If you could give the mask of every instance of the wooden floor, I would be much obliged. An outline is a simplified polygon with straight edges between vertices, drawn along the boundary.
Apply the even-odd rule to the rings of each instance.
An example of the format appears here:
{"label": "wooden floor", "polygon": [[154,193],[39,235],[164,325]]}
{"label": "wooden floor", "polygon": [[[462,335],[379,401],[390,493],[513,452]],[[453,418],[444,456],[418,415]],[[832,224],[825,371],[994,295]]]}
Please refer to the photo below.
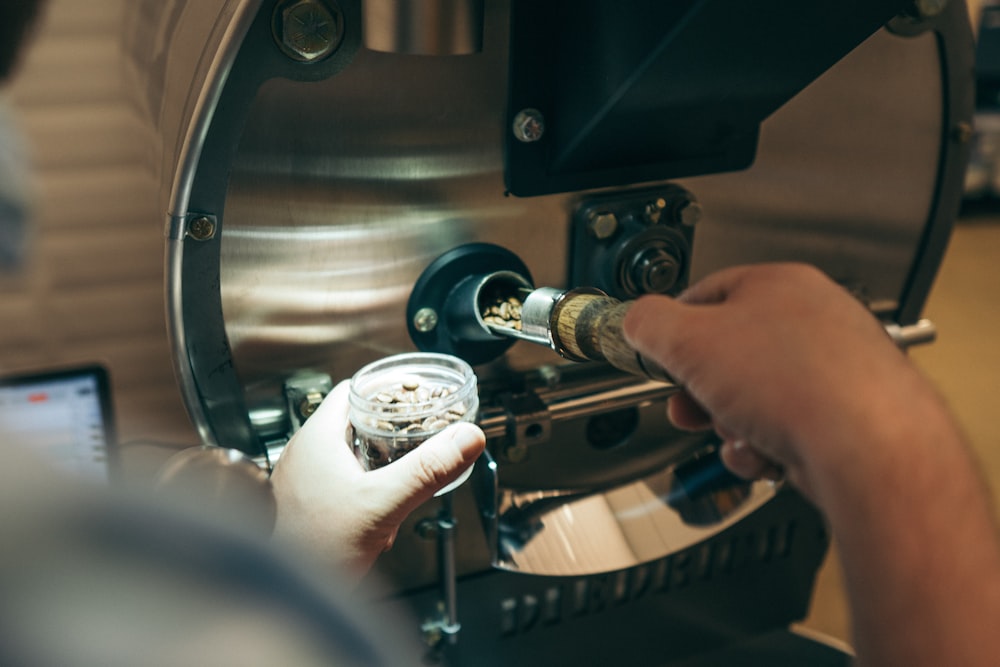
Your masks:
{"label": "wooden floor", "polygon": [[[956,229],[924,314],[937,325],[938,339],[934,344],[913,349],[911,357],[944,395],[963,426],[993,490],[995,505],[1000,512],[1000,343],[1000,209],[994,214],[979,214],[963,217]],[[805,622],[806,626],[837,638],[848,640],[849,620],[841,584],[840,569],[835,556],[831,556],[821,572],[810,616]]]}

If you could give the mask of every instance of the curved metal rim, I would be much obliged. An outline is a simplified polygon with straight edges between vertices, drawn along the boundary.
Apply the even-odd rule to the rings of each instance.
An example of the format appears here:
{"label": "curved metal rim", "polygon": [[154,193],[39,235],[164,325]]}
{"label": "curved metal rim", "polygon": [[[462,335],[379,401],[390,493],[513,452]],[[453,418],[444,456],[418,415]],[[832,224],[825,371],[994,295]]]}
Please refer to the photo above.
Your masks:
{"label": "curved metal rim", "polygon": [[[974,40],[966,2],[951,2],[942,13],[927,23],[927,27],[935,33],[939,49],[944,97],[942,112],[941,146],[935,190],[927,224],[904,288],[895,320],[899,325],[909,325],[917,322],[930,291],[947,248],[952,226],[961,205],[965,172],[971,148],[967,135],[960,130],[963,124],[971,128],[975,106],[974,93]],[[956,39],[965,34],[967,39]],[[944,39],[947,33],[953,39]]]}
{"label": "curved metal rim", "polygon": [[[172,180],[168,205],[165,254],[165,295],[169,340],[172,351],[176,376],[187,411],[203,442],[210,445],[218,444],[200,396],[196,377],[190,363],[184,313],[182,280],[188,209],[196,172],[204,147],[209,127],[240,47],[261,5],[263,0],[233,0],[224,7],[212,33],[212,37],[199,62],[199,72],[205,72],[202,86],[192,91],[185,117],[192,119],[185,132],[178,151],[178,164]],[[211,49],[212,44],[218,45],[216,51]]]}

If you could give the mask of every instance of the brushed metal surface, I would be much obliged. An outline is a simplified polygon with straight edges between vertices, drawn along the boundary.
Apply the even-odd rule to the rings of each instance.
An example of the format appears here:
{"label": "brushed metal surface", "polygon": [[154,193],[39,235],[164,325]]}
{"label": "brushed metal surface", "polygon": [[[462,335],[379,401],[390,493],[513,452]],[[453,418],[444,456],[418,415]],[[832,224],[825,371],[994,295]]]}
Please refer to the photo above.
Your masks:
{"label": "brushed metal surface", "polygon": [[[421,58],[360,51],[346,70],[323,82],[267,81],[255,98],[232,169],[221,258],[223,304],[229,337],[242,379],[250,390],[272,391],[274,383],[300,367],[326,368],[335,377],[345,377],[373,358],[413,348],[405,331],[404,307],[413,283],[432,258],[461,243],[477,239],[506,246],[524,259],[538,285],[567,288],[568,213],[580,197],[576,194],[521,199],[504,196],[500,147],[506,76],[502,14],[492,2],[482,54],[458,58]],[[933,35],[906,40],[881,32],[765,123],[757,164],[746,172],[684,180],[705,211],[695,235],[694,276],[733,264],[773,260],[811,261],[847,284],[859,286],[885,310],[897,302],[914,259],[933,198],[942,125],[937,47]],[[515,368],[540,353],[518,345],[507,356]]]}

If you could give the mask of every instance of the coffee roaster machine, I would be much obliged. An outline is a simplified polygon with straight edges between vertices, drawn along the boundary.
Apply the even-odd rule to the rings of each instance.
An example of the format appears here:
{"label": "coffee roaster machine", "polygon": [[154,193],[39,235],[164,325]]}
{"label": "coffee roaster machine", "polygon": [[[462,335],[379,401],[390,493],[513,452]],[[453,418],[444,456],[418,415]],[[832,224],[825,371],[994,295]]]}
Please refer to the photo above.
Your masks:
{"label": "coffee roaster machine", "polygon": [[546,297],[585,287],[624,301],[649,292],[673,294],[712,270],[747,262],[794,260],[814,263],[857,294],[902,345],[931,339],[934,326],[919,317],[959,208],[972,115],[973,43],[965,5],[957,0],[857,0],[832,4],[791,0],[625,0],[150,0],[130,4],[126,40],[163,185],[161,206],[166,215],[166,304],[179,381],[190,415],[205,443],[241,450],[267,467],[331,385],[377,357],[417,349],[451,352],[474,364],[482,386],[480,420],[489,448],[469,482],[412,517],[377,568],[390,593],[381,603],[410,609],[429,655],[451,664],[846,664],[847,653],[790,628],[807,612],[815,575],[830,541],[820,514],[787,486],[729,479],[718,465],[713,435],[677,432],[664,417],[671,383],[558,354],[544,325],[519,337],[496,331],[471,304],[496,286]]}

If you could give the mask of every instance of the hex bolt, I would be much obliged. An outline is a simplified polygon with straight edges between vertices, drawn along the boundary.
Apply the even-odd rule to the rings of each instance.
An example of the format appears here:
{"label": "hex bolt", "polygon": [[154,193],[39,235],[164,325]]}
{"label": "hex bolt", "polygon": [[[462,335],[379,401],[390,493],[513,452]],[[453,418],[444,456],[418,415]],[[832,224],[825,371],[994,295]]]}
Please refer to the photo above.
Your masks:
{"label": "hex bolt", "polygon": [[198,241],[204,241],[214,238],[216,231],[216,226],[214,221],[208,216],[198,216],[190,220],[187,227],[187,234],[192,238]]}
{"label": "hex bolt", "polygon": [[703,211],[701,206],[697,201],[689,200],[682,204],[678,212],[678,218],[682,224],[693,227],[701,220]]}
{"label": "hex bolt", "polygon": [[938,16],[946,7],[949,0],[911,0],[910,4],[909,13],[916,18],[924,20]]}
{"label": "hex bolt", "polygon": [[344,22],[339,8],[322,0],[287,0],[276,6],[272,22],[272,30],[276,41],[284,53],[292,58],[301,62],[315,62],[328,56],[338,48],[343,38]]}
{"label": "hex bolt", "polygon": [[526,143],[531,143],[539,140],[543,137],[545,130],[545,123],[543,114],[536,109],[531,108],[527,108],[518,112],[513,119],[512,127],[514,135],[519,141]]}
{"label": "hex bolt", "polygon": [[598,240],[605,240],[613,236],[618,229],[619,224],[617,218],[614,213],[603,211],[598,212],[593,212],[589,217],[588,224],[588,228],[593,237]]}
{"label": "hex bolt", "polygon": [[439,320],[438,315],[434,309],[427,307],[418,310],[415,314],[413,320],[414,327],[418,332],[427,333],[435,329]]}

